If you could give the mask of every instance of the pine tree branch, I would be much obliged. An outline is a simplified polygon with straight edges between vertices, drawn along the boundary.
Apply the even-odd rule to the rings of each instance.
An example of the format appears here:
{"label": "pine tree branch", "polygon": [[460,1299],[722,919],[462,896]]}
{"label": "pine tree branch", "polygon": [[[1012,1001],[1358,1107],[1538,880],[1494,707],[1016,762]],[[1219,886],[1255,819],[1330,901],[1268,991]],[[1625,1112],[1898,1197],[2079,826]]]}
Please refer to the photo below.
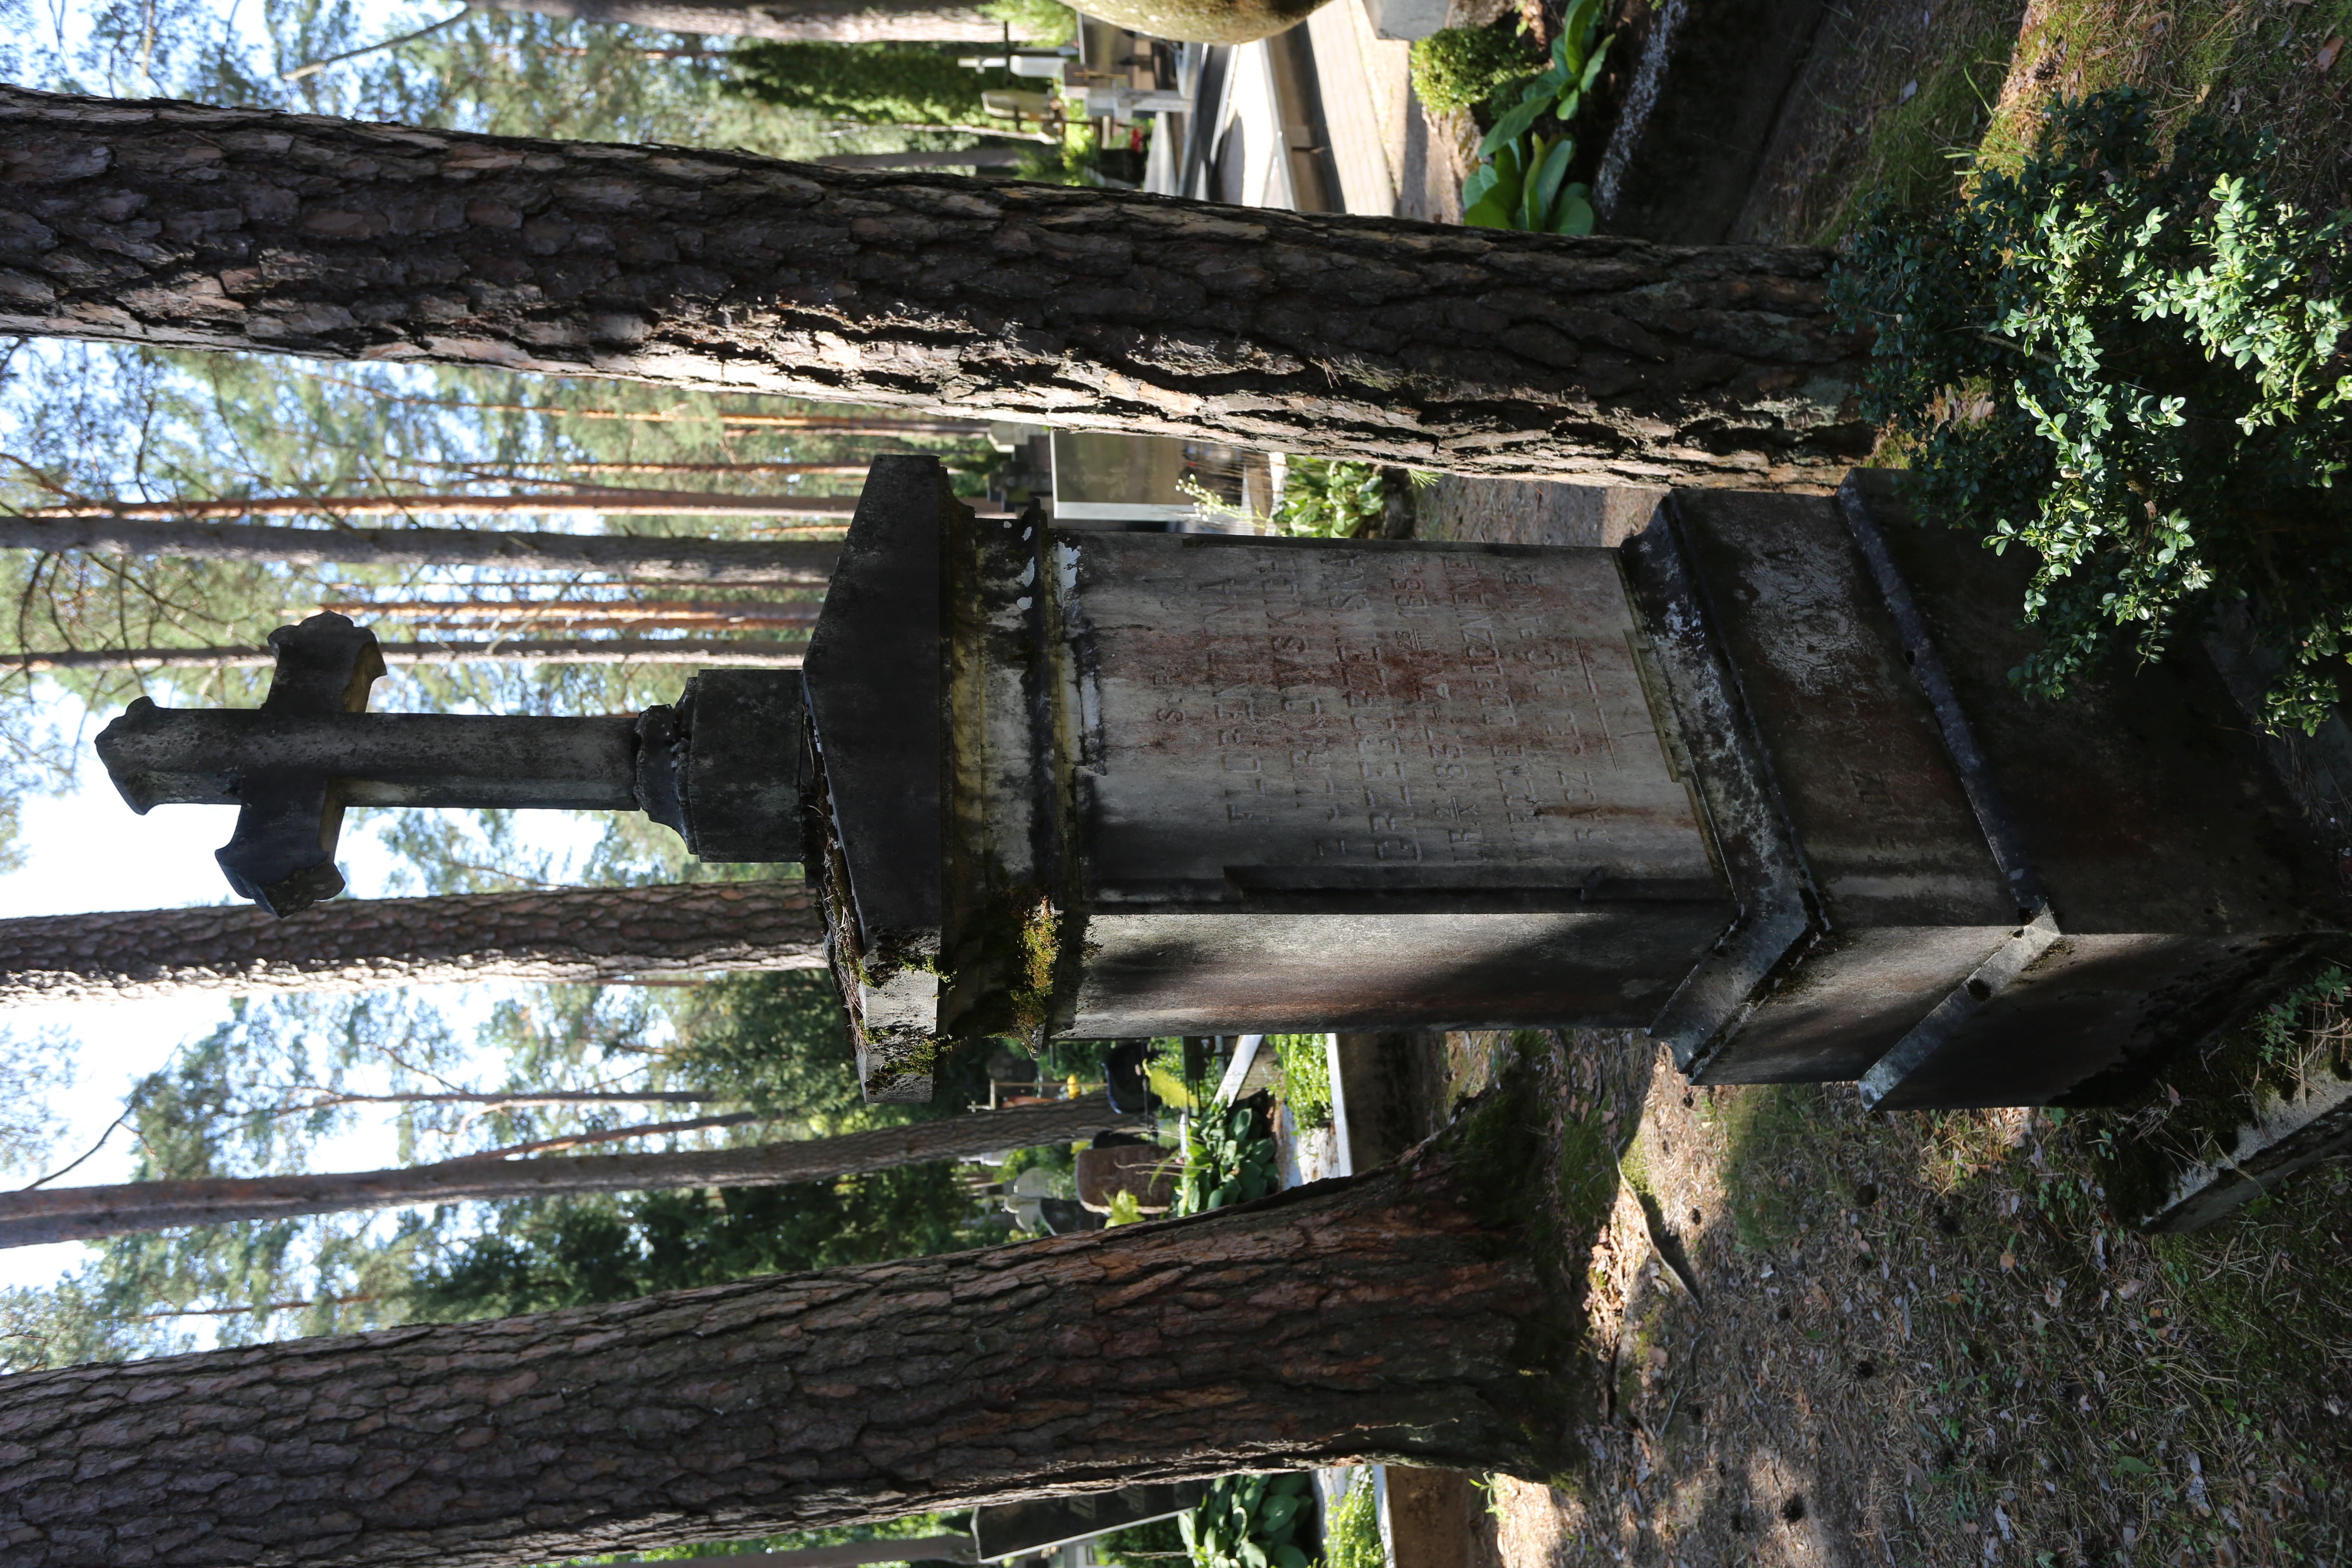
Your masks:
{"label": "pine tree branch", "polygon": [[426,26],[382,42],[349,50],[315,61],[306,63],[281,74],[279,80],[289,83],[299,80],[342,62],[394,48],[435,34],[467,18],[475,9],[470,4],[456,14]]}
{"label": "pine tree branch", "polygon": [[[675,665],[797,668],[808,645],[803,641],[750,640],[723,642],[615,637],[581,640],[391,641],[377,645],[388,666],[426,666],[474,662]],[[277,662],[274,649],[248,647],[147,647],[122,649],[57,649],[0,654],[0,676],[77,668],[134,668],[142,669],[270,668]]]}

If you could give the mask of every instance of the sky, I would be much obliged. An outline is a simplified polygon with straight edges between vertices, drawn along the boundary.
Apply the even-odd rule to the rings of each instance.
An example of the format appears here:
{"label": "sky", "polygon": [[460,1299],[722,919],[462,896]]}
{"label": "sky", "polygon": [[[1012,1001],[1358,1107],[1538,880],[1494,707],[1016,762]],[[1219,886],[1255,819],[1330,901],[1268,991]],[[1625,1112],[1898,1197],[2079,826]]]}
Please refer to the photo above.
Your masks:
{"label": "sky", "polygon": [[[0,918],[223,903],[233,899],[212,854],[230,836],[236,807],[168,805],[139,816],[121,799],[94,757],[85,752],[73,794],[25,801],[24,868],[0,876]],[[199,993],[142,999],[14,1008],[0,1013],[0,1026],[21,1035],[55,1027],[70,1042],[76,1082],[49,1099],[57,1130],[47,1170],[54,1170],[96,1144],[136,1081],[163,1066],[181,1043],[203,1037],[229,1016],[228,994]],[[353,898],[383,896],[402,864],[368,828],[383,813],[354,812],[347,820],[339,858]],[[322,1142],[314,1152],[314,1169],[369,1169],[396,1163],[391,1107],[349,1133]],[[602,834],[604,819],[587,813],[523,813],[523,849],[547,848],[576,865]],[[0,1286],[50,1284],[89,1255],[81,1243],[0,1249]],[[438,988],[432,998],[464,1036],[515,987],[487,984]],[[118,1131],[64,1179],[68,1185],[129,1180],[135,1147]],[[79,717],[51,688],[46,693],[68,723]],[[485,1085],[498,1082],[497,1064],[482,1062]],[[0,1184],[20,1185],[30,1174],[0,1175]]]}
{"label": "sky", "polygon": [[[24,801],[24,867],[0,876],[0,918],[221,903],[232,898],[212,854],[229,837],[236,807],[169,806],[138,816],[121,801],[87,748],[107,714],[88,724],[78,707],[45,681],[36,699],[67,733],[80,727],[83,755],[72,794]],[[0,1188],[20,1184],[86,1152],[118,1115],[131,1086],[163,1066],[181,1044],[205,1037],[230,1015],[226,994],[175,996],[0,1010],[0,1029],[20,1036],[57,1029],[74,1058],[75,1083],[49,1099],[56,1133],[44,1173],[0,1173]],[[368,829],[373,813],[358,812],[346,821],[340,858],[352,897],[383,896],[402,864]],[[603,818],[585,814],[529,813],[517,824],[520,851],[552,850],[558,866],[580,864],[603,831]],[[368,1169],[395,1163],[392,1109],[313,1151],[314,1169]],[[390,37],[457,8],[426,0],[353,0],[354,37],[362,41]],[[0,1250],[0,1286],[48,1284],[89,1256],[80,1243]],[[90,0],[40,0],[27,13],[42,45],[60,37],[70,53],[90,37]],[[463,1037],[517,986],[484,984],[440,988],[433,997]],[[119,1130],[63,1179],[69,1184],[116,1183],[131,1175],[134,1142]],[[214,0],[209,8],[251,47],[256,62],[268,58],[260,5],[253,0]],[[481,1062],[484,1086],[500,1081],[498,1063]],[[149,89],[143,82],[125,80],[116,89],[133,95]],[[351,1088],[371,1087],[355,1073]]]}
{"label": "sky", "polygon": [[[0,877],[0,916],[68,914],[110,909],[177,906],[218,902],[227,892],[207,847],[226,841],[235,807],[166,808],[139,817],[115,795],[101,768],[83,769],[82,787],[69,797],[26,799],[22,840],[28,856],[24,868]],[[49,1169],[88,1150],[119,1112],[131,1084],[162,1066],[180,1042],[205,1034],[227,1015],[226,996],[197,995],[15,1008],[0,1016],[0,1026],[20,1035],[55,1028],[73,1042],[74,1088],[51,1097],[48,1107],[58,1124]],[[47,1284],[86,1255],[80,1243],[0,1250],[0,1285]],[[71,1184],[119,1181],[128,1177],[131,1143],[118,1131],[97,1155],[69,1174]],[[21,1173],[5,1179],[15,1185],[28,1178]]]}

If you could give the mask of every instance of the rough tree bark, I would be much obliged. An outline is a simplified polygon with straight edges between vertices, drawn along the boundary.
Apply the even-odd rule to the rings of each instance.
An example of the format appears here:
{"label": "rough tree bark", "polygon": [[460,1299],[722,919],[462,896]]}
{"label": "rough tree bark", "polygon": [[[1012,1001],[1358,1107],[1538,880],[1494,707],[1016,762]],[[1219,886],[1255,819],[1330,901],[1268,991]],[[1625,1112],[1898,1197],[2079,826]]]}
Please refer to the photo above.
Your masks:
{"label": "rough tree bark", "polygon": [[148,502],[79,502],[40,509],[22,514],[26,520],[172,521],[230,520],[247,517],[457,515],[494,516],[513,515],[677,516],[706,515],[847,517],[856,512],[856,496],[740,495],[709,491],[664,491],[614,489],[597,493],[479,495],[473,494],[289,497]]}
{"label": "rough tree bark", "polygon": [[125,521],[109,517],[47,521],[0,516],[0,548],[197,557],[289,565],[365,563],[382,565],[454,565],[594,572],[632,581],[691,581],[710,585],[820,585],[828,581],[840,547],[830,542],[731,541],[681,537],[416,528],[312,529],[214,522]]}
{"label": "rough tree bark", "polygon": [[1594,1379],[1580,1373],[1581,1292],[1540,1272],[1533,1258],[1561,1251],[1579,1275],[1591,1237],[1532,1247],[1528,1210],[1545,1163],[1534,1137],[1465,1137],[1460,1125],[1394,1167],[1204,1215],[930,1258],[746,1281],[610,1306],[20,1375],[0,1382],[0,1536],[12,1568],[415,1563],[479,1568],[871,1521],[992,1500],[1370,1458],[1417,1465],[1541,1475],[1564,1465],[1573,1431],[1594,1412]]}
{"label": "rough tree bark", "polygon": [[832,169],[732,153],[526,141],[162,102],[138,104],[0,89],[0,331],[611,375],[689,387],[921,406],[1473,472],[1681,483],[1819,487],[1834,480],[1870,444],[1851,406],[1862,345],[1835,332],[1822,296],[1831,254],[1810,247],[1691,247],[1207,205],[1132,193]]}
{"label": "rough tree bark", "polygon": [[21,918],[0,921],[0,1005],[141,996],[184,991],[345,991],[496,978],[593,983],[645,974],[823,967],[824,929],[803,883],[761,881],[330,901],[282,921],[249,905]]}
{"label": "rough tree bark", "polygon": [[[807,646],[803,641],[748,640],[723,642],[630,638],[474,641],[379,642],[378,647],[387,665],[438,665],[477,661],[526,663],[680,665],[698,667],[799,668]],[[71,668],[270,668],[278,662],[276,651],[266,647],[151,647],[125,649],[60,649],[0,653],[0,673],[38,672]]]}
{"label": "rough tree bark", "polygon": [[850,169],[977,168],[1017,168],[1024,155],[1033,155],[1025,149],[1011,145],[942,151],[907,151],[903,152],[827,154],[816,161],[828,167]]}
{"label": "rough tree bark", "polygon": [[691,1090],[418,1091],[379,1094],[356,1093],[320,1089],[299,1109],[368,1104],[438,1104],[476,1106],[487,1110],[528,1107],[629,1104],[702,1104],[734,1097]]}
{"label": "rough tree bark", "polygon": [[1150,1125],[1150,1117],[1117,1112],[1101,1094],[1065,1101],[937,1119],[830,1138],[681,1152],[511,1159],[467,1158],[386,1170],[236,1179],[162,1180],[107,1185],[47,1188],[0,1194],[0,1248],[195,1226],[435,1204],[657,1189],[782,1185],[1014,1149],[1065,1144],[1107,1131]]}
{"label": "rough tree bark", "polygon": [[733,36],[795,41],[867,42],[880,41],[1002,43],[1005,24],[984,14],[977,5],[959,5],[938,0],[767,0],[730,4],[726,0],[700,0],[697,3],[662,3],[658,0],[488,0],[496,8],[593,22],[627,24],[681,33]]}

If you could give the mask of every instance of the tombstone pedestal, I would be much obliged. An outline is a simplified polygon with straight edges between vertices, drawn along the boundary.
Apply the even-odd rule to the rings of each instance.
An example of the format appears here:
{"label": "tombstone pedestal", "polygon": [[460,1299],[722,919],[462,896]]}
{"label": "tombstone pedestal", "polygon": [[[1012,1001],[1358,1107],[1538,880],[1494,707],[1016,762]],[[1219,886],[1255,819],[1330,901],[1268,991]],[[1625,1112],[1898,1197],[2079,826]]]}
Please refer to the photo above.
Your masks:
{"label": "tombstone pedestal", "polygon": [[[1564,1019],[1645,1024],[1738,912],[1689,786],[1651,717],[1640,629],[1611,552],[1507,546],[1349,546],[1224,535],[1051,534],[1032,523],[970,520],[920,459],[883,459],[875,468],[805,665],[827,840],[822,863],[838,973],[859,1030],[869,1094],[926,1096],[929,1064],[949,1040],[995,1031],[1092,1037],[1299,1030],[1470,1027]],[[938,647],[916,648],[909,632],[928,614],[942,627]]]}
{"label": "tombstone pedestal", "polygon": [[1860,472],[1832,499],[1678,491],[1625,555],[1652,614],[1691,635],[1664,637],[1678,725],[1724,739],[1711,779],[1742,886],[1759,933],[1746,964],[1709,992],[1704,970],[1655,1026],[1697,1082],[1862,1081],[1864,1101],[1894,1110],[2098,1101],[2156,1060],[2203,1037],[2319,955],[2338,952],[2352,917],[2341,875],[2200,647],[2189,642],[2145,669],[2116,664],[2087,675],[2063,703],[2028,701],[2007,677],[2034,646],[2017,626],[2030,567],[2020,552],[1995,557],[1967,532],[1914,523],[1893,476]]}
{"label": "tombstone pedestal", "polygon": [[1862,475],[1838,499],[1681,491],[1624,550],[1073,532],[970,516],[927,458],[877,462],[805,664],[816,775],[810,837],[869,1096],[925,1099],[936,1057],[961,1039],[1616,1025],[1652,1029],[1699,1082],[1859,1080],[1887,1107],[2078,1102],[2208,1030],[2342,939],[2350,914],[2337,871],[2200,651],[2087,682],[2079,702],[2029,704],[2005,680],[2020,657],[2015,572],[1961,534],[1909,526],[1891,487]]}

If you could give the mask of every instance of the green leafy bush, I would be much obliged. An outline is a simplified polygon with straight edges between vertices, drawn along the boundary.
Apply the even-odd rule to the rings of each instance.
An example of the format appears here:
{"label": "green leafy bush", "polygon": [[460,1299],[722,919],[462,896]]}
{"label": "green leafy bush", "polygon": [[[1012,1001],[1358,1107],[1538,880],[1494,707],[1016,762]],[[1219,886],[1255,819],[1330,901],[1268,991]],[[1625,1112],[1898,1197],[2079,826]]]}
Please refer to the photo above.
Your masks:
{"label": "green leafy bush", "polygon": [[1515,26],[1448,27],[1412,43],[1410,54],[1411,78],[1415,93],[1424,105],[1440,115],[1469,111],[1525,84],[1542,70],[1545,58]]}
{"label": "green leafy bush", "polygon": [[1093,1552],[1097,1560],[1125,1568],[1159,1568],[1160,1560],[1188,1558],[1179,1517],[1170,1517],[1110,1531],[1094,1539]]}
{"label": "green leafy bush", "polygon": [[1205,1212],[1261,1198],[1275,1191],[1279,1183],[1266,1097],[1261,1093],[1223,1110],[1213,1110],[1187,1121],[1181,1151],[1183,1168],[1178,1181],[1173,1212],[1180,1215]]}
{"label": "green leafy bush", "polygon": [[2352,637],[2352,376],[2342,280],[2352,274],[2352,212],[2321,221],[2264,194],[2262,149],[2200,122],[2181,131],[2168,156],[2158,147],[2146,96],[2126,89],[2054,108],[2018,173],[1986,172],[1953,204],[1920,214],[1873,209],[1833,285],[1846,324],[1878,332],[1864,411],[1908,446],[1925,513],[2034,552],[2038,564],[2023,608],[2046,642],[2015,676],[2029,692],[2056,698],[2088,665],[2121,646],[2147,658],[2218,604],[2243,605],[2256,637],[2280,662],[2266,704],[2272,724],[2315,729],[2338,697],[2336,671]]}
{"label": "green leafy bush", "polygon": [[1303,1473],[1223,1477],[1211,1482],[1206,1498],[1178,1521],[1194,1568],[1307,1568],[1310,1558],[1296,1539],[1311,1515],[1315,1500],[1310,1478]]}
{"label": "green leafy bush", "polygon": [[1282,492],[1270,518],[1274,531],[1286,536],[1339,538],[1357,536],[1368,522],[1378,522],[1385,510],[1386,489],[1379,466],[1341,460],[1294,457],[1289,458]]}
{"label": "green leafy bush", "polygon": [[1377,1496],[1368,1470],[1359,1470],[1352,1485],[1327,1521],[1323,1531],[1323,1557],[1328,1568],[1387,1568],[1386,1550],[1379,1530]]}
{"label": "green leafy bush", "polygon": [[1328,1126],[1333,1119],[1332,1092],[1325,1035],[1269,1035],[1263,1043],[1276,1052],[1281,1069],[1283,1098],[1298,1127]]}
{"label": "green leafy bush", "polygon": [[[1388,490],[1382,469],[1375,464],[1290,456],[1279,497],[1268,517],[1225,501],[1187,475],[1177,485],[1207,515],[1286,537],[1345,538],[1360,536],[1384,516]],[[1416,487],[1434,483],[1434,474],[1410,469],[1410,481]]]}
{"label": "green leafy bush", "polygon": [[767,103],[866,123],[940,126],[975,124],[983,118],[982,73],[957,64],[957,55],[927,46],[868,43],[761,41],[740,45],[728,53],[731,90]]}

